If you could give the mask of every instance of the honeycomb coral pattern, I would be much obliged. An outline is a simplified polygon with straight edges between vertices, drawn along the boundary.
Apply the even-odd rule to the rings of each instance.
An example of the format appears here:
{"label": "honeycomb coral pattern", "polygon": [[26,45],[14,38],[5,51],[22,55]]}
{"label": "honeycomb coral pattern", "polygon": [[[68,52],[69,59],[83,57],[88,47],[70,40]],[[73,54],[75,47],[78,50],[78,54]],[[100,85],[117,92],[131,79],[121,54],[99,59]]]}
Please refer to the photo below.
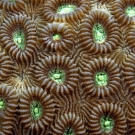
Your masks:
{"label": "honeycomb coral pattern", "polygon": [[0,0],[0,135],[135,135],[135,0]]}

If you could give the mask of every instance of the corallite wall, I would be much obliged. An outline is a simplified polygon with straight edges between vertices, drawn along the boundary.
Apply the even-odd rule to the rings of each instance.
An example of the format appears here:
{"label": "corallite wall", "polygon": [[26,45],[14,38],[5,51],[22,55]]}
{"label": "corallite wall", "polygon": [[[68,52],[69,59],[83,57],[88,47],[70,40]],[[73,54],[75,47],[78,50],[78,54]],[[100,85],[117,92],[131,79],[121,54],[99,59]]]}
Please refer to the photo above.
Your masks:
{"label": "corallite wall", "polygon": [[135,135],[135,0],[1,0],[0,3],[0,135]]}

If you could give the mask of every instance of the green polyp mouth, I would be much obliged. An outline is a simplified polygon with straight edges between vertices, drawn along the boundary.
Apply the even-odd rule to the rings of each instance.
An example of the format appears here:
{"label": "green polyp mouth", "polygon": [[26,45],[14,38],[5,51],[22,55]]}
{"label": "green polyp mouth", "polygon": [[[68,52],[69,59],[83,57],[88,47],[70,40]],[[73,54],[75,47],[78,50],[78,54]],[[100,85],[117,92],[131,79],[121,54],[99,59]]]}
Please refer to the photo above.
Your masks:
{"label": "green polyp mouth", "polygon": [[64,133],[63,135],[75,135],[73,129],[71,128],[67,128]]}
{"label": "green polyp mouth", "polygon": [[62,40],[60,39],[62,38],[60,34],[54,34],[53,36],[53,40],[56,41]]}
{"label": "green polyp mouth", "polygon": [[24,50],[26,45],[25,35],[23,31],[20,29],[16,30],[13,34],[13,40],[16,45],[22,50]]}
{"label": "green polyp mouth", "polygon": [[15,2],[15,0],[8,0],[11,2]]}
{"label": "green polyp mouth", "polygon": [[104,72],[100,72],[96,73],[95,77],[96,85],[99,86],[106,86],[108,82],[108,77],[106,73]]}
{"label": "green polyp mouth", "polygon": [[112,118],[104,116],[104,118],[103,116],[100,120],[101,130],[102,128],[103,132],[107,133],[111,132],[114,127],[114,120]]}
{"label": "green polyp mouth", "polygon": [[32,118],[35,120],[39,119],[41,116],[43,111],[42,108],[42,104],[41,106],[40,102],[34,101],[30,104],[30,109]]}
{"label": "green polyp mouth", "polygon": [[100,23],[96,23],[93,28],[93,32],[94,40],[96,43],[103,43],[105,41],[106,37],[106,33],[104,28]]}
{"label": "green polyp mouth", "polygon": [[135,7],[133,6],[128,6],[125,11],[127,15],[127,16],[131,17],[135,16]]}
{"label": "green polyp mouth", "polygon": [[49,77],[58,84],[63,84],[63,83],[65,80],[65,72],[63,70],[57,69],[53,69],[55,70],[51,70],[49,73]]}
{"label": "green polyp mouth", "polygon": [[66,14],[70,12],[73,12],[77,7],[77,6],[69,4],[65,4],[65,5],[60,6],[57,11],[58,14]]}
{"label": "green polyp mouth", "polygon": [[5,109],[5,102],[3,98],[0,98],[0,109],[3,110]]}

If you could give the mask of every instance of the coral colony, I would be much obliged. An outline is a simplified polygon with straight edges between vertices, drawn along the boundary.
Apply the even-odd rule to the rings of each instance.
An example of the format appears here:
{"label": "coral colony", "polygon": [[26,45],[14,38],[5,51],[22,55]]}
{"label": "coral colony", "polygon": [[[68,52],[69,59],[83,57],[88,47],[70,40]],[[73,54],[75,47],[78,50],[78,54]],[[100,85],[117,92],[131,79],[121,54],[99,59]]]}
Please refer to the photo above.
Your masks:
{"label": "coral colony", "polygon": [[0,135],[135,135],[135,49],[135,0],[0,0]]}

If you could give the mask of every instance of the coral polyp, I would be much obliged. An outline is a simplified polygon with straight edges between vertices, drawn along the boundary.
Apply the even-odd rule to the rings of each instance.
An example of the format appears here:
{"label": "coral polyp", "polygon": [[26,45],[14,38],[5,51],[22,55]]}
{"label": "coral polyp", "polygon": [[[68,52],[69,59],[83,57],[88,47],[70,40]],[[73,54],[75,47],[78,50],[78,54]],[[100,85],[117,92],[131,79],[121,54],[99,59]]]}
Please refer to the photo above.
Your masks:
{"label": "coral polyp", "polygon": [[41,133],[45,133],[48,126],[49,126],[53,119],[55,109],[54,108],[54,101],[48,93],[47,95],[47,92],[40,88],[36,87],[31,87],[33,88],[28,88],[23,94],[22,96],[21,94],[19,106],[21,108],[19,109],[20,115],[20,123],[23,128],[24,126],[24,132],[25,130],[25,129],[30,130],[32,131],[30,132]]}
{"label": "coral polyp", "polygon": [[32,63],[36,56],[36,50],[37,46],[36,41],[36,28],[34,24],[30,18],[25,16],[19,15],[15,15],[13,16],[7,17],[4,21],[1,27],[0,34],[1,32],[0,38],[1,36],[2,46],[8,53],[11,57],[17,61],[17,63],[21,63],[19,64],[25,63],[24,66],[29,66],[30,63]]}

